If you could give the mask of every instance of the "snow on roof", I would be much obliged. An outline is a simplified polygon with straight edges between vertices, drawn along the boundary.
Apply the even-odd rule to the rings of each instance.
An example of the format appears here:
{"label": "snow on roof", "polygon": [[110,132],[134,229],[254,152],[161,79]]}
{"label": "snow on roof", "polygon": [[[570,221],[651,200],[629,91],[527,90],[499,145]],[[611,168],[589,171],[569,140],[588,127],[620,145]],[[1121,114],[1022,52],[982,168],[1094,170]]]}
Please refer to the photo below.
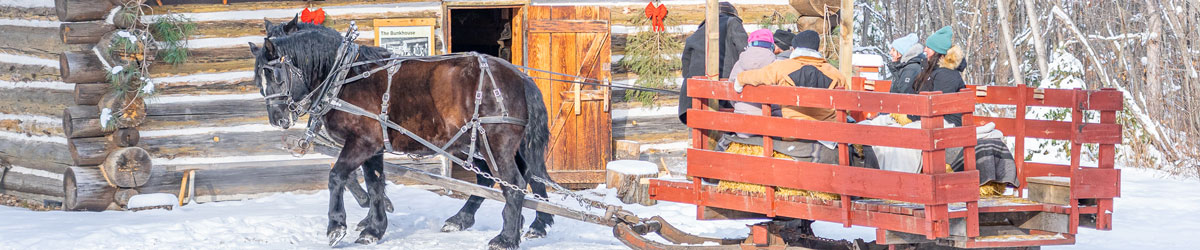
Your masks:
{"label": "snow on roof", "polygon": [[881,67],[885,65],[884,61],[882,56],[871,54],[852,54],[852,62],[854,66],[865,67]]}

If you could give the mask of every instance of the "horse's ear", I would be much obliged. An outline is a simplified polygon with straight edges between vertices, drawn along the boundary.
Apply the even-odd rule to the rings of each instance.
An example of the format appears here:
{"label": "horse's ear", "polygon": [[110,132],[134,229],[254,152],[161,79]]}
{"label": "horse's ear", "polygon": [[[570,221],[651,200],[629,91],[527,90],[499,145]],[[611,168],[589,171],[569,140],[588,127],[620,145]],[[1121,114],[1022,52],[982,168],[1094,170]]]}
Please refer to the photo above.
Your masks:
{"label": "horse's ear", "polygon": [[293,19],[284,25],[283,29],[284,33],[291,33],[298,30],[298,19],[299,15],[296,15]]}
{"label": "horse's ear", "polygon": [[264,40],[264,44],[262,49],[264,57],[272,57],[277,54],[276,53],[276,49],[274,43],[269,38],[265,38]]}
{"label": "horse's ear", "polygon": [[258,47],[252,42],[248,42],[250,51],[255,55],[259,54],[259,53],[261,49]]}
{"label": "horse's ear", "polygon": [[264,30],[265,30],[269,29],[272,25],[272,24],[268,19],[264,17]]}

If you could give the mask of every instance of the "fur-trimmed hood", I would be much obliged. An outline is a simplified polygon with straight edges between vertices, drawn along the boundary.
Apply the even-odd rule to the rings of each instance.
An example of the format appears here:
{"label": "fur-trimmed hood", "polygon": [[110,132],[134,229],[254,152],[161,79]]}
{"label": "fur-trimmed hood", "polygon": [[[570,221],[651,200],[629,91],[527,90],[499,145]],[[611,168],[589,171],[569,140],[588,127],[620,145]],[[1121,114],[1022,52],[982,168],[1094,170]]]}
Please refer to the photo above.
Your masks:
{"label": "fur-trimmed hood", "polygon": [[957,45],[950,48],[945,55],[942,56],[938,63],[938,66],[944,68],[962,71],[958,68],[963,65],[965,54],[961,48]]}

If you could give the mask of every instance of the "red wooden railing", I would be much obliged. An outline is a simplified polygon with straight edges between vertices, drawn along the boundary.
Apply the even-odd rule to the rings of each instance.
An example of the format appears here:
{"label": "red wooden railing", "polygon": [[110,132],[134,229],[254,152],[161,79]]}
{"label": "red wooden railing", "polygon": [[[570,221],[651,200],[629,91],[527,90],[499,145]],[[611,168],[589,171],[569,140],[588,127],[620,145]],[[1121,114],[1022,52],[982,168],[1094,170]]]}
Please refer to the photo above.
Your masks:
{"label": "red wooden railing", "polygon": [[[650,193],[655,199],[697,204],[698,216],[703,217],[706,206],[777,216],[838,222],[847,227],[857,225],[924,235],[930,239],[950,236],[950,203],[966,202],[967,210],[956,217],[966,217],[968,238],[978,236],[978,193],[979,179],[973,155],[976,142],[974,126],[943,128],[942,122],[927,122],[919,129],[876,126],[846,123],[846,117],[852,113],[899,113],[916,115],[930,121],[940,121],[944,115],[974,112],[975,96],[969,92],[947,94],[931,93],[912,95],[858,91],[772,86],[747,87],[742,94],[735,92],[728,82],[689,78],[687,94],[693,98],[693,109],[689,111],[688,124],[693,130],[693,147],[688,150],[688,175],[695,177],[690,185],[653,180]],[[764,156],[750,156],[713,151],[707,148],[705,130],[748,133],[788,138],[838,142],[839,164],[813,163],[771,158],[771,150],[764,150]],[[876,145],[922,150],[923,173],[908,173],[853,167],[849,165],[848,144]],[[701,185],[701,177],[840,194],[844,198],[839,202],[792,202],[776,199],[772,188],[768,188],[764,197],[728,194],[714,191]],[[925,205],[924,217],[854,209],[849,196],[887,199]],[[769,116],[770,104],[834,109],[838,113],[836,121],[808,121]],[[763,103],[764,116],[747,115],[709,110],[707,99]],[[944,168],[945,148],[966,147],[966,171],[947,173]],[[765,148],[771,148],[771,141],[764,136]]]}
{"label": "red wooden railing", "polygon": [[[1096,228],[1100,230],[1112,230],[1111,213],[1113,209],[1113,198],[1120,196],[1120,170],[1115,168],[1115,145],[1122,142],[1122,126],[1116,123],[1116,112],[1123,110],[1123,97],[1121,92],[1114,89],[1088,90],[1076,89],[1040,89],[1023,86],[967,86],[974,93],[976,103],[1015,106],[1016,113],[1014,118],[978,116],[971,118],[964,116],[964,124],[982,125],[992,121],[1007,136],[1015,137],[1014,155],[1018,171],[1018,177],[1022,184],[1017,192],[1022,192],[1026,186],[1026,177],[1047,176],[1062,176],[1071,178],[1071,203],[1066,212],[1071,214],[1069,228],[1071,234],[1076,234],[1079,223],[1079,213],[1096,214]],[[1070,141],[1070,165],[1053,164],[1025,161],[1025,138],[1064,140]],[[1071,110],[1071,122],[1028,119],[1025,114],[1026,107],[1041,107],[1066,108]],[[854,77],[850,89],[887,92],[892,84],[888,81],[872,81]],[[1080,167],[1081,151],[1083,143],[1098,144],[1097,167]],[[1084,111],[1099,111],[1100,123],[1089,123],[1084,120]],[[1097,204],[1093,206],[1080,206],[1079,199],[1095,199]],[[855,114],[857,118],[864,118],[873,114],[864,112]]]}

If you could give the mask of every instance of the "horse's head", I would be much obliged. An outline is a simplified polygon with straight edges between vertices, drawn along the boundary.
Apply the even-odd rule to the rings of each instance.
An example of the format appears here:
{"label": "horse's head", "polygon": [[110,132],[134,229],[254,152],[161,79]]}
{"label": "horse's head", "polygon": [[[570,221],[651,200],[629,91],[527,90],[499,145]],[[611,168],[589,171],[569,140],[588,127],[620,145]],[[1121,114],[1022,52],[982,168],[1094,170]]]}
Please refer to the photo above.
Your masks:
{"label": "horse's head", "polygon": [[297,103],[307,94],[309,81],[306,74],[298,67],[294,63],[296,55],[291,55],[281,50],[271,38],[264,40],[263,48],[259,48],[251,42],[250,47],[252,54],[256,55],[254,80],[266,102],[269,120],[272,125],[286,129],[290,127],[299,116]]}

